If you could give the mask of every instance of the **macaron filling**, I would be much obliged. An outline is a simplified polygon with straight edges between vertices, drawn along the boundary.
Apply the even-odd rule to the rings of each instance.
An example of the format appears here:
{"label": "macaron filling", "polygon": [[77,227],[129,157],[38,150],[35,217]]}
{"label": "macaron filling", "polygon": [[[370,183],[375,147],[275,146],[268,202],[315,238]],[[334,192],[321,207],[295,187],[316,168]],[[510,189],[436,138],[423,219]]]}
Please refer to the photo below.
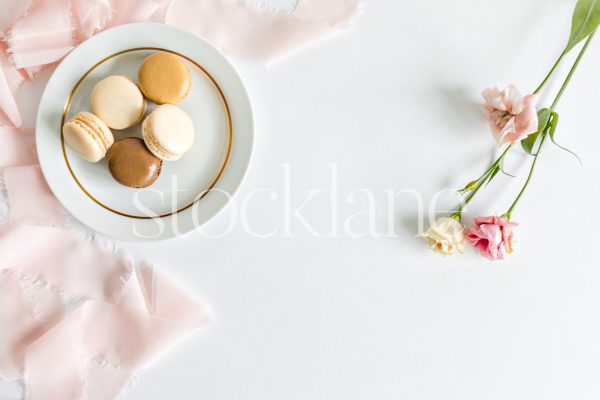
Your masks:
{"label": "macaron filling", "polygon": [[88,120],[82,116],[76,116],[71,122],[84,129],[101,148],[104,152],[110,147],[111,143],[106,134],[102,130],[102,128],[98,126],[92,121]]}
{"label": "macaron filling", "polygon": [[149,118],[144,121],[142,131],[145,143],[149,150],[157,156],[163,159],[172,160],[179,158],[179,155],[169,151],[163,147],[155,137],[151,133],[151,122]]}

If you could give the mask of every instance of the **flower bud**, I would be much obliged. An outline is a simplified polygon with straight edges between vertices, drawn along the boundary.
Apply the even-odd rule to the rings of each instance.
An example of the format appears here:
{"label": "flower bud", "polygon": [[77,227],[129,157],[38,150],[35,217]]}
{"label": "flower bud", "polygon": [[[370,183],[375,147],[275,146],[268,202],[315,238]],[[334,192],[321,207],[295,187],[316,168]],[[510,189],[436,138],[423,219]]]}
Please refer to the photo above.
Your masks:
{"label": "flower bud", "polygon": [[458,193],[465,193],[474,190],[478,185],[478,180],[474,180],[470,182],[462,189],[458,191],[460,192]]}

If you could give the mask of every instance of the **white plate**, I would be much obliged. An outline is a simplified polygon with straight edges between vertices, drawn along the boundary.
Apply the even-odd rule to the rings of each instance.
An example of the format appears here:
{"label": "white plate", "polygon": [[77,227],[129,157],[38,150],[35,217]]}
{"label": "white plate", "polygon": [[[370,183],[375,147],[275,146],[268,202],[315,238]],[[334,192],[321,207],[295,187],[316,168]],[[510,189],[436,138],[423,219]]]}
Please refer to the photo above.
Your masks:
{"label": "white plate", "polygon": [[[45,177],[51,189],[66,209],[87,226],[101,233],[121,240],[138,241],[167,239],[191,232],[209,220],[225,207],[241,183],[248,167],[252,151],[254,130],[251,106],[245,87],[233,67],[221,53],[205,41],[191,34],[168,25],[156,23],[140,23],[120,26],[101,33],[85,42],[71,52],[59,65],[46,86],[38,111],[36,134],[38,156]],[[90,111],[89,96],[94,85],[104,77],[115,74],[124,75],[137,82],[137,71],[144,57],[158,50],[170,51],[183,57],[191,73],[192,85],[189,95],[178,105],[189,114],[194,123],[196,134],[194,145],[186,155],[178,161],[164,162],[159,179],[147,189],[133,189],[120,185],[111,177],[105,160],[95,164],[82,160],[63,143],[61,129],[63,123],[79,111]],[[113,131],[115,139],[131,136],[141,137],[141,123],[125,131]],[[156,107],[149,101],[147,113]]]}

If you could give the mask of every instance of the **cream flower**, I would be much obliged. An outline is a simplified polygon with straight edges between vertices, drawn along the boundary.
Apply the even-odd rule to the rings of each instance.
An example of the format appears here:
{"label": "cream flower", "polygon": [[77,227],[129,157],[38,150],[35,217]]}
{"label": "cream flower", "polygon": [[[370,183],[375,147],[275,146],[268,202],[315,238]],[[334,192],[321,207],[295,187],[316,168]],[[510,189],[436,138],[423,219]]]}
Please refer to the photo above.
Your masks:
{"label": "cream flower", "polygon": [[453,218],[443,217],[440,218],[425,232],[424,237],[427,241],[430,249],[444,256],[452,255],[455,250],[463,254],[464,249],[463,245],[464,241],[464,229],[460,222]]}

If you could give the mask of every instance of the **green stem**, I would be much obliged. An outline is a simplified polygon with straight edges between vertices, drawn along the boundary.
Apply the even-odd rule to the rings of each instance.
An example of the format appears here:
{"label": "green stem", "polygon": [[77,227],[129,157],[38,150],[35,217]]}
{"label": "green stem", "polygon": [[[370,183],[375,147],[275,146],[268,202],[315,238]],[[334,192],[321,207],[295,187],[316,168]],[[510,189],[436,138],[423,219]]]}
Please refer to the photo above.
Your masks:
{"label": "green stem", "polygon": [[[499,157],[491,164],[485,172],[477,181],[479,183],[484,181],[486,177],[490,175],[493,171],[501,162],[508,152],[509,150],[512,146],[512,144],[509,144]],[[470,198],[474,196],[470,195],[468,199],[470,200]],[[478,183],[478,187],[480,186]]]}
{"label": "green stem", "polygon": [[[476,194],[483,185],[484,184],[478,184],[474,190],[469,194],[465,200],[461,205],[457,211],[458,213],[462,214],[462,212],[464,208],[471,200]],[[489,174],[485,176],[487,177]]]}
{"label": "green stem", "polygon": [[[576,59],[552,104],[550,110],[554,110],[563,94],[580,62],[588,47],[595,33],[594,31],[587,39],[584,45],[580,51]],[[521,190],[512,204],[508,211],[504,214],[508,220],[510,219],[512,212],[521,198],[526,189],[527,188],[533,174],[537,160],[546,138],[548,135],[547,129],[548,125],[544,129],[541,141],[531,166],[529,174]]]}
{"label": "green stem", "polygon": [[563,94],[571,79],[579,63],[586,51],[595,33],[594,31],[592,34],[590,34],[583,46],[576,59],[560,89],[550,108],[553,111]]}
{"label": "green stem", "polygon": [[501,162],[508,152],[512,146],[512,145],[508,145],[501,155],[497,158],[477,181],[477,185],[470,193],[465,200],[457,210],[450,216],[460,221],[464,207],[469,203],[483,185],[486,179],[494,170]]}
{"label": "green stem", "polygon": [[541,90],[545,85],[560,63],[564,57],[567,53],[566,48],[560,55],[557,60],[548,73],[544,79],[533,93],[539,93]]}
{"label": "green stem", "polygon": [[510,219],[513,210],[517,204],[521,197],[525,191],[532,177],[538,157],[540,153],[545,140],[547,136],[547,133],[543,133],[542,139],[537,152],[532,163],[527,179],[521,190],[509,209],[504,215],[505,215],[507,219]]}

